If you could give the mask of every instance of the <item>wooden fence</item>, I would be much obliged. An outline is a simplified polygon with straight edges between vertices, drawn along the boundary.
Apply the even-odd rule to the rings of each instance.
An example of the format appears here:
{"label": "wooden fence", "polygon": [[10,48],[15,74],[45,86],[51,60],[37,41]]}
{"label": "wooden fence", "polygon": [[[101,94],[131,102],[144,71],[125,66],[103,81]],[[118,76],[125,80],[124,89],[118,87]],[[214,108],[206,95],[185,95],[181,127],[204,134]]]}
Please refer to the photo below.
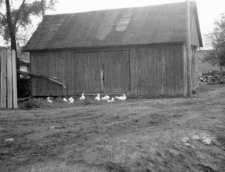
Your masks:
{"label": "wooden fence", "polygon": [[13,50],[2,48],[4,49],[0,49],[0,91],[1,89],[0,96],[0,108],[16,108],[18,107],[17,100],[17,86],[16,59],[15,51]]}

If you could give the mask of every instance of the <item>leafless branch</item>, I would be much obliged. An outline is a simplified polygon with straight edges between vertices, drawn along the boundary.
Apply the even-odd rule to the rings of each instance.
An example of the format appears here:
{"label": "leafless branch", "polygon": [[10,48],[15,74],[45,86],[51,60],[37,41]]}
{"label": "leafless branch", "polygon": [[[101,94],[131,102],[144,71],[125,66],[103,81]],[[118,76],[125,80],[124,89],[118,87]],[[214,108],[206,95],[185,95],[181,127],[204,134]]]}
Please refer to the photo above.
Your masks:
{"label": "leafless branch", "polygon": [[7,20],[5,16],[0,12],[0,15],[6,20]]}

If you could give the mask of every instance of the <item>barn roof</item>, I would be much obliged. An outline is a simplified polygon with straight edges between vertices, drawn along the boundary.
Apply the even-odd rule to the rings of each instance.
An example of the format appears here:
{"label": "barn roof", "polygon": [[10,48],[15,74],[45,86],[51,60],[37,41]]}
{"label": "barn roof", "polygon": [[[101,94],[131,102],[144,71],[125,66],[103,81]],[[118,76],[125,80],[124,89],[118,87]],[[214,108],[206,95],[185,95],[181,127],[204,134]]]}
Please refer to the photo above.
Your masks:
{"label": "barn roof", "polygon": [[[186,42],[186,6],[185,2],[178,3],[143,7],[126,8],[105,10],[86,12],[69,14],[49,15],[45,16],[43,20],[38,27],[24,49],[25,51],[42,50],[51,49],[70,48],[93,47],[111,46],[130,45],[145,44],[177,42]],[[194,25],[191,30],[193,39],[192,44],[196,46],[202,46],[202,42],[197,11],[197,7],[195,2],[191,2],[191,24]]]}

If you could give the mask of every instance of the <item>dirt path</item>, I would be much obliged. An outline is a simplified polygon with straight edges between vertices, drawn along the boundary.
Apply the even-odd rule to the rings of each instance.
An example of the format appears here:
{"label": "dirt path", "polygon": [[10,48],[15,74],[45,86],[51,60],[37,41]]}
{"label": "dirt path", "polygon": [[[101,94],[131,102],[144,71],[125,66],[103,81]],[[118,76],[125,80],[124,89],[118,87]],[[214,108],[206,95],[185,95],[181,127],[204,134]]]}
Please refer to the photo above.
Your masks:
{"label": "dirt path", "polygon": [[[68,106],[61,104],[59,109],[56,104],[46,108],[33,110],[1,111],[0,118],[0,171],[5,172],[9,171],[24,172],[90,172],[179,172],[185,171],[196,172],[225,172],[225,86],[219,86],[205,86],[201,88],[199,92],[204,91],[189,99],[182,98],[164,99],[138,100],[129,100],[125,102],[118,102],[110,104],[105,103],[95,104],[85,103]],[[5,140],[13,137],[14,141],[7,141]]]}

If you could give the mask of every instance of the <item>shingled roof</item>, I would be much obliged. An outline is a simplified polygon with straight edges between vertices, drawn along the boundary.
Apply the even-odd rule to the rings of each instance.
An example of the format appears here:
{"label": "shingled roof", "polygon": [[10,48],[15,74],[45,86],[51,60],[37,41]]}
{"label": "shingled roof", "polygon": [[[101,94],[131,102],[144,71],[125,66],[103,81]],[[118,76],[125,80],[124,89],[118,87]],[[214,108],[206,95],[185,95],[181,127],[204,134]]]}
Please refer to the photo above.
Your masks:
{"label": "shingled roof", "polygon": [[[70,48],[93,47],[129,45],[145,44],[177,42],[186,42],[186,6],[185,2],[161,5],[143,7],[127,8],[105,10],[86,12],[69,14],[51,15],[46,15],[23,50],[27,51],[42,50],[51,49]],[[197,41],[193,39],[192,44],[196,46],[202,46],[202,42],[199,24],[196,3],[191,1],[191,24],[195,23],[192,29],[193,32],[192,37],[197,39]]]}

